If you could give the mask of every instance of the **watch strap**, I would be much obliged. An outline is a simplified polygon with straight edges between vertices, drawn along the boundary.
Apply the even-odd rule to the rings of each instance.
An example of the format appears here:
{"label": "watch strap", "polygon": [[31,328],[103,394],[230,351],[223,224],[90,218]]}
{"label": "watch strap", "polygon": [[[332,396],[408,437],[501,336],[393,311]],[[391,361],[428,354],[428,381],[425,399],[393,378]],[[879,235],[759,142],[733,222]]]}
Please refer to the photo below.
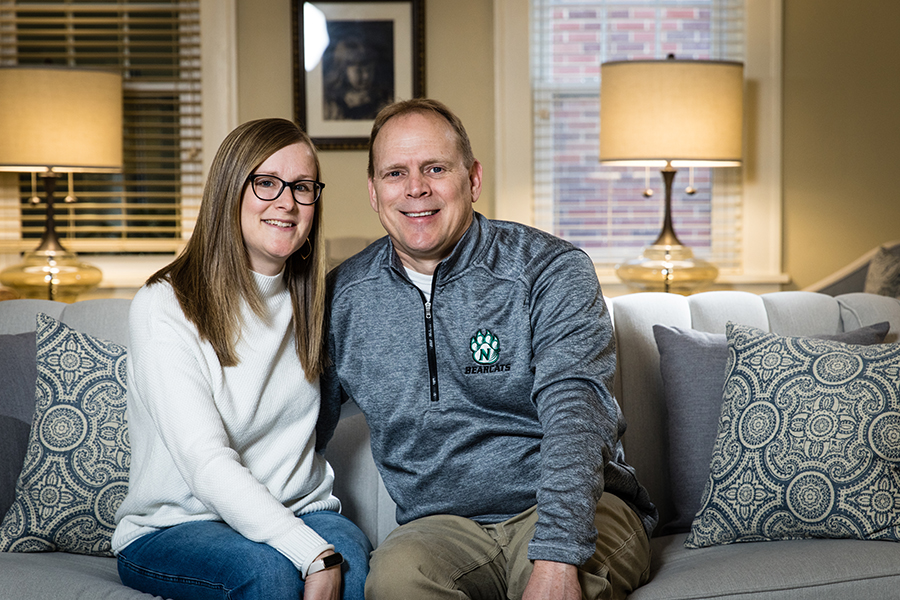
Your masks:
{"label": "watch strap", "polygon": [[335,553],[317,560],[311,563],[307,571],[307,577],[312,574],[341,565],[344,561],[342,555],[339,553]]}

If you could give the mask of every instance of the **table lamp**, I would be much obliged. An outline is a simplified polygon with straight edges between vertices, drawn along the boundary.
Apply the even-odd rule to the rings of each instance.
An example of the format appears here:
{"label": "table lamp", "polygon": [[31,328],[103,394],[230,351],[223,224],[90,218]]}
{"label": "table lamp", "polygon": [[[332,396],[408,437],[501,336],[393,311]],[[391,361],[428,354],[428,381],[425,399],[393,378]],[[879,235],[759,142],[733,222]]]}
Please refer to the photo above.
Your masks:
{"label": "table lamp", "polygon": [[[23,262],[0,271],[0,283],[14,289],[27,298],[40,298],[71,302],[80,294],[98,285],[102,278],[101,270],[79,260],[77,256],[63,247],[56,233],[54,215],[54,195],[56,180],[61,173],[114,172],[122,170],[122,79],[121,74],[92,69],[46,66],[0,67],[0,171],[37,173],[42,177],[46,198],[45,228],[39,246],[33,251],[24,253]],[[71,189],[66,201],[75,201]],[[35,196],[31,202],[40,202]]]}
{"label": "table lamp", "polygon": [[617,265],[615,274],[629,286],[642,291],[660,291],[687,294],[715,280],[719,270],[711,263],[695,257],[692,250],[680,242],[673,227],[671,214],[672,186],[678,167],[732,167],[741,165],[743,118],[743,63],[724,61],[677,60],[671,54],[667,60],[644,60],[607,62],[601,65],[599,161],[606,165],[660,167],[665,187],[665,203],[662,229],[657,239],[636,258]]}

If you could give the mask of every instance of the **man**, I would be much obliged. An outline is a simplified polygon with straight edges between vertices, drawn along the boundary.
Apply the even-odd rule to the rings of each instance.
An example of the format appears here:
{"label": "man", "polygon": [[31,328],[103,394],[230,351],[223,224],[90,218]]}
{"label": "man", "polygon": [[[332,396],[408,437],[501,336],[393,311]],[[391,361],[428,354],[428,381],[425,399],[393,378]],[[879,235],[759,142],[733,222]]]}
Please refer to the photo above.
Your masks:
{"label": "man", "polygon": [[328,439],[342,400],[355,399],[370,425],[374,459],[397,508],[398,527],[373,554],[366,594],[369,599],[502,598],[620,598],[646,580],[649,568],[649,534],[656,522],[656,510],[624,460],[619,439],[626,426],[611,392],[616,358],[611,325],[591,260],[571,244],[523,225],[488,220],[473,211],[482,185],[482,166],[474,157],[462,122],[438,101],[419,99],[389,105],[376,116],[369,147],[368,183],[370,202],[389,235],[339,266],[329,277],[329,351],[333,364],[323,379],[323,441]]}

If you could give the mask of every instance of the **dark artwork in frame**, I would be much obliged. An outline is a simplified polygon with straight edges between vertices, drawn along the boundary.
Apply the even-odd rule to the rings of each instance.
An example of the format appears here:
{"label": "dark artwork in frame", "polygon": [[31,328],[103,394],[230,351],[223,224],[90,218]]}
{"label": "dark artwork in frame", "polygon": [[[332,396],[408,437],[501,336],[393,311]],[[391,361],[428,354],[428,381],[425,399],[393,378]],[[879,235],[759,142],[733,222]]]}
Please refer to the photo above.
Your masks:
{"label": "dark artwork in frame", "polygon": [[333,0],[328,2],[308,2],[293,0],[294,109],[296,121],[305,129],[319,149],[365,149],[375,115],[379,110],[393,101],[424,96],[424,0],[407,0],[386,2]]}

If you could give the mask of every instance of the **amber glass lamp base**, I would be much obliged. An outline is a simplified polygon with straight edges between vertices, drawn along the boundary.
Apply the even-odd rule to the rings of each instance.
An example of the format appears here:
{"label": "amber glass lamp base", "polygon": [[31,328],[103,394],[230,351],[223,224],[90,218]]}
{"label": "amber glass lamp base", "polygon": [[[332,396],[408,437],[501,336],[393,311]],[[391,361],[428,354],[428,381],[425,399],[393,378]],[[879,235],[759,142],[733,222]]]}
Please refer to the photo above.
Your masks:
{"label": "amber glass lamp base", "polygon": [[99,285],[102,275],[100,269],[82,261],[73,253],[63,250],[39,250],[25,253],[23,262],[4,269],[0,274],[0,283],[17,291],[25,298],[53,300],[70,303],[75,301],[78,295],[90,290]]}
{"label": "amber glass lamp base", "polygon": [[654,244],[644,248],[643,253],[636,258],[616,266],[616,275],[630,287],[639,291],[668,292],[687,295],[714,281],[718,274],[718,269],[707,261],[694,257],[691,249],[682,245],[660,245]]}

